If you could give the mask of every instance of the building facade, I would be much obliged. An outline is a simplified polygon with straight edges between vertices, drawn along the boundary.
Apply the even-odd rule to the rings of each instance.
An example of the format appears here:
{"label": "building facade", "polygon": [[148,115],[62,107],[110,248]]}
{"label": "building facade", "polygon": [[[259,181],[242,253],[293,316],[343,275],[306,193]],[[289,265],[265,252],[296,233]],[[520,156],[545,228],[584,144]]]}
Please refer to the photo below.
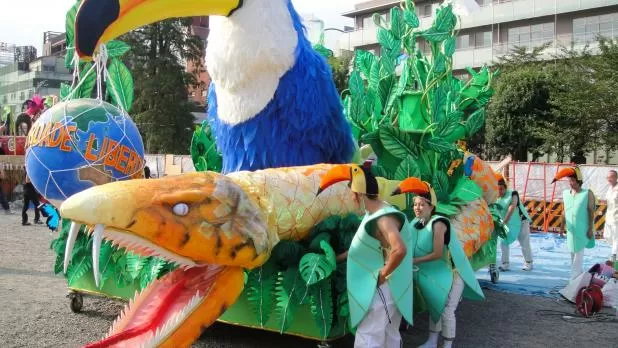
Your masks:
{"label": "building facade", "polygon": [[209,32],[209,17],[192,17],[192,23],[189,29],[191,34],[199,37],[204,42],[204,49],[202,53],[202,57],[200,62],[186,61],[186,71],[192,73],[197,72],[201,85],[199,88],[189,88],[189,99],[200,105],[205,105],[207,96],[208,89],[210,82],[210,78],[206,70],[205,63],[205,49],[207,44],[207,40]]}
{"label": "building facade", "polygon": [[[480,6],[481,10],[460,18],[456,50],[454,57],[454,73],[462,72],[465,67],[477,68],[485,64],[490,65],[515,46],[537,47],[547,43],[550,47],[544,52],[548,58],[559,51],[561,47],[583,48],[587,45],[594,50],[597,34],[609,38],[618,38],[618,0],[475,0]],[[342,15],[355,19],[355,29],[340,39],[340,48],[351,46],[355,49],[367,49],[379,54],[379,47],[376,37],[376,27],[372,18],[373,13],[378,13],[389,19],[391,7],[399,6],[400,1],[378,0],[359,2],[353,10]],[[429,28],[434,20],[435,12],[442,2],[437,0],[420,0],[415,2],[421,30]],[[430,48],[420,39],[419,48],[428,53]]]}

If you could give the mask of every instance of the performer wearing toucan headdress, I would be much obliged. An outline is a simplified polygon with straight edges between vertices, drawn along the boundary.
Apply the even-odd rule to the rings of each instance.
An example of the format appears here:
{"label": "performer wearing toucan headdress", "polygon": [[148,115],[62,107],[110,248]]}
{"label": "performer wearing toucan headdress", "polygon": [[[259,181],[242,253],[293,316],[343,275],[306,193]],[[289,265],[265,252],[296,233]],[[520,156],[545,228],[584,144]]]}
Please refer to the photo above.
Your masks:
{"label": "performer wearing toucan headdress", "polygon": [[564,221],[567,234],[567,245],[571,253],[572,268],[571,271],[571,278],[573,279],[580,275],[584,271],[583,267],[584,249],[595,247],[595,241],[593,229],[594,224],[595,198],[593,192],[590,190],[582,188],[583,182],[583,177],[579,168],[576,166],[564,168],[558,171],[553,180],[552,183],[563,178],[568,178],[570,189],[563,191],[564,211]]}
{"label": "performer wearing toucan headdress", "polygon": [[500,173],[496,173],[495,177],[498,182],[498,187],[499,197],[496,202],[499,208],[504,224],[508,226],[507,238],[502,240],[500,244],[502,253],[500,271],[506,271],[510,270],[510,246],[516,239],[520,243],[525,262],[522,269],[530,272],[533,268],[533,261],[530,243],[530,225],[531,219],[519,196],[518,192],[507,188],[507,184],[505,179]]}
{"label": "performer wearing toucan headdress", "polygon": [[347,284],[350,314],[350,325],[355,334],[355,347],[375,347],[398,348],[402,345],[399,327],[402,317],[412,324],[412,252],[414,248],[411,244],[411,228],[404,214],[380,200],[379,183],[369,169],[354,164],[335,166],[322,177],[318,193],[319,194],[333,184],[344,181],[348,181],[355,202],[366,211],[365,215],[352,241],[347,257]]}
{"label": "performer wearing toucan headdress", "polygon": [[455,311],[462,296],[475,300],[482,300],[484,296],[473,270],[455,233],[451,227],[450,221],[445,217],[436,215],[435,210],[438,203],[435,192],[428,183],[413,177],[402,181],[398,189],[394,190],[393,195],[404,193],[414,193],[414,212],[417,218],[411,223],[412,229],[412,235],[416,235],[413,263],[415,267],[414,274],[414,283],[418,288],[420,294],[428,308],[430,316],[429,326],[430,334],[428,340],[420,347],[427,348],[436,348],[440,332],[444,339],[443,347],[450,348],[455,338],[456,330],[456,324]]}

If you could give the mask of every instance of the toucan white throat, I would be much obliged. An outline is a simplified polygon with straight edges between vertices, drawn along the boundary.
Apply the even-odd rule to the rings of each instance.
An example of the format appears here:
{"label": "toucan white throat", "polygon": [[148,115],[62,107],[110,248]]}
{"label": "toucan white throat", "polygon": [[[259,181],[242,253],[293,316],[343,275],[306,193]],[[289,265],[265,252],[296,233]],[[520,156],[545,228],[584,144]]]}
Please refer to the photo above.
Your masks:
{"label": "toucan white throat", "polygon": [[211,30],[209,35],[206,56],[207,71],[215,85],[217,100],[217,113],[220,120],[232,126],[251,119],[264,109],[273,98],[281,77],[294,66],[296,58],[295,53],[298,42],[298,35],[294,28],[293,20],[288,8],[288,0],[244,0],[243,6],[236,11],[229,17],[211,17]]}

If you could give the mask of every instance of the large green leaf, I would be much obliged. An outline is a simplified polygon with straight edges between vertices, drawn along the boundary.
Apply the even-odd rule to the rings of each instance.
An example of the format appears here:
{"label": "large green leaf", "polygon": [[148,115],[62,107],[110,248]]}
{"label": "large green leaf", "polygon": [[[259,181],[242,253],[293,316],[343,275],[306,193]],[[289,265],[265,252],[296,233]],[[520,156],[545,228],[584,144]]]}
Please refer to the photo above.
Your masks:
{"label": "large green leaf", "polygon": [[[324,221],[318,226],[316,226],[316,230],[319,226],[324,231],[315,235],[311,240],[309,246],[309,250],[312,252],[318,252],[322,251],[321,243],[323,242],[330,243],[331,237],[331,233],[330,235],[331,230],[335,230],[338,224],[340,218],[338,216],[334,216]],[[334,228],[330,228],[328,224],[331,220],[334,224]]]}
{"label": "large green leaf", "polygon": [[406,29],[405,24],[403,21],[401,10],[397,7],[393,7],[390,12],[391,31],[396,39],[402,39],[405,33]]}
{"label": "large green leaf", "polygon": [[403,180],[409,177],[420,177],[421,172],[418,166],[416,158],[412,156],[407,156],[401,163],[397,169],[395,176],[395,180]]}
{"label": "large green leaf", "polygon": [[407,10],[405,10],[403,16],[404,20],[407,25],[414,29],[419,27],[420,22],[418,17],[415,12]]}
{"label": "large green leaf", "polygon": [[73,69],[74,67],[74,58],[77,59],[75,56],[75,49],[71,47],[68,47],[65,55],[65,59],[64,63],[66,68],[69,69]]}
{"label": "large green leaf", "polygon": [[441,202],[448,202],[449,198],[449,191],[448,193],[449,185],[449,181],[448,177],[446,173],[442,171],[435,172],[433,177],[432,184],[438,199]]}
{"label": "large green leaf", "polygon": [[443,119],[439,122],[435,134],[440,137],[447,139],[460,127],[462,127],[461,118],[464,114],[460,111],[450,113]]}
{"label": "large green leaf", "polygon": [[123,55],[130,50],[130,46],[127,44],[121,41],[115,40],[111,40],[113,41],[108,42],[106,46],[107,50],[108,57],[112,58],[116,58],[121,56]]}
{"label": "large green leaf", "polygon": [[272,312],[275,298],[275,286],[278,276],[274,262],[268,262],[264,265],[256,269],[249,271],[246,286],[246,296],[250,306],[255,315],[258,322],[263,327],[269,319]]}
{"label": "large green leaf", "polygon": [[400,42],[391,31],[383,28],[378,28],[377,31],[377,35],[379,44],[384,48],[390,50],[399,50],[400,44]]}
{"label": "large green leaf", "polygon": [[437,204],[436,211],[437,213],[442,214],[448,217],[451,217],[459,213],[460,210],[455,206],[450,204],[440,203]]}
{"label": "large green leaf", "polygon": [[83,253],[77,257],[73,257],[71,263],[68,268],[66,274],[69,286],[79,279],[83,277],[86,273],[92,269],[92,255],[88,253]]}
{"label": "large green leaf", "polygon": [[[294,294],[297,290],[295,286],[296,273],[298,273],[297,269],[291,268],[284,272],[279,274],[275,291],[275,312],[278,322],[279,332],[283,334],[292,323],[295,312],[298,306],[294,303],[293,298]],[[294,284],[290,289],[289,285],[290,283]]]}
{"label": "large green leaf", "polygon": [[129,252],[126,256],[126,264],[127,270],[133,279],[137,279],[141,271],[147,261],[147,257],[142,257],[136,254]]}
{"label": "large green leaf", "polygon": [[115,268],[115,264],[112,257],[113,253],[113,249],[111,243],[107,241],[103,241],[100,251],[99,262],[99,273],[101,278],[100,285],[99,283],[101,289],[107,280],[113,276],[112,272]]}
{"label": "large green leaf", "polygon": [[357,50],[355,54],[355,68],[361,72],[368,79],[370,74],[372,64],[374,60],[376,60],[375,56],[371,52],[363,50]]}
{"label": "large green leaf", "polygon": [[446,141],[444,138],[438,137],[428,137],[430,138],[426,138],[426,143],[425,141],[424,147],[429,150],[432,150],[436,152],[441,153],[448,152],[456,150],[456,148],[454,144]]}
{"label": "large green leaf", "polygon": [[207,171],[220,172],[222,167],[222,155],[217,151],[216,146],[211,134],[209,126],[205,120],[201,126],[197,126],[192,138],[190,154],[191,153],[193,163],[196,171]]}
{"label": "large green leaf", "polygon": [[316,324],[319,329],[321,338],[326,339],[330,333],[332,327],[333,317],[333,307],[331,283],[329,279],[326,279],[310,287],[310,296],[311,312]]}
{"label": "large green leaf", "polygon": [[429,124],[423,117],[421,113],[422,104],[421,101],[423,93],[421,90],[417,92],[405,92],[402,98],[403,108],[400,113],[398,120],[399,128],[404,131],[421,130],[425,129]]}
{"label": "large green leaf", "polygon": [[483,127],[485,120],[485,108],[480,108],[471,115],[466,122],[466,130],[469,137],[475,134]]}
{"label": "large green leaf", "polygon": [[418,155],[418,147],[412,140],[411,136],[404,132],[394,127],[388,126],[381,128],[379,132],[380,138],[385,149],[394,156],[402,160],[411,155]]}
{"label": "large green leaf", "polygon": [[274,247],[270,257],[282,268],[286,268],[296,266],[298,265],[302,257],[306,252],[306,248],[300,243],[296,241],[290,240],[282,240]]}
{"label": "large green leaf", "polygon": [[106,82],[107,88],[111,89],[111,95],[114,102],[128,112],[131,110],[134,98],[134,89],[133,91],[134,84],[133,79],[129,70],[122,62],[116,58],[113,58],[108,68],[108,76]]}
{"label": "large green leaf", "polygon": [[378,164],[382,166],[387,172],[391,173],[395,172],[397,167],[401,161],[401,159],[394,156],[388,151],[384,147],[380,138],[379,131],[373,131],[362,136],[361,141],[362,143],[371,145],[374,152],[378,158]]}
{"label": "large green leaf", "polygon": [[139,282],[139,288],[142,289],[146,288],[152,281],[158,278],[166,262],[166,261],[160,258],[155,257],[151,257],[147,259],[147,261],[142,268],[141,272],[138,278]]}
{"label": "large green leaf", "polygon": [[79,75],[79,81],[76,89],[73,94],[73,99],[80,98],[91,98],[96,82],[96,70],[92,69],[92,63],[85,63],[81,68]]}
{"label": "large green leaf", "polygon": [[[363,96],[364,94],[364,85],[363,81],[359,72],[355,70],[351,73],[348,84],[350,92],[353,97],[356,96]],[[371,69],[367,70],[370,71]]]}
{"label": "large green leaf", "polygon": [[448,57],[452,57],[456,49],[456,39],[455,37],[451,37],[444,41],[444,54]]}
{"label": "large green leaf", "polygon": [[377,90],[380,79],[380,60],[377,59],[373,61],[368,79],[368,89],[373,90]]}
{"label": "large green leaf", "polygon": [[67,47],[74,47],[74,38],[75,20],[76,14],[82,0],[78,0],[69,10],[66,15],[65,23],[66,41]]}
{"label": "large green leaf", "polygon": [[326,241],[321,241],[320,245],[326,255],[311,253],[305,254],[302,258],[299,265],[302,278],[306,283],[307,285],[311,285],[329,277],[336,267],[336,257],[334,251]]}

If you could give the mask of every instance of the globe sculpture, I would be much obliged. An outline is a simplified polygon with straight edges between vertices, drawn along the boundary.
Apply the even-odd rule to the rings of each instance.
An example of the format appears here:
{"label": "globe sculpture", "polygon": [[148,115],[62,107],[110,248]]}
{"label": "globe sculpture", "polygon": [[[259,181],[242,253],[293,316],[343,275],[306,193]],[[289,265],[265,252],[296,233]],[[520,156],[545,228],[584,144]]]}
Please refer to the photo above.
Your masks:
{"label": "globe sculpture", "polygon": [[26,147],[26,169],[31,181],[37,190],[54,205],[58,206],[70,196],[93,186],[124,179],[143,177],[144,151],[142,139],[136,126],[127,114],[111,104],[96,99],[77,99],[60,103],[49,109],[36,121],[28,135]]}

